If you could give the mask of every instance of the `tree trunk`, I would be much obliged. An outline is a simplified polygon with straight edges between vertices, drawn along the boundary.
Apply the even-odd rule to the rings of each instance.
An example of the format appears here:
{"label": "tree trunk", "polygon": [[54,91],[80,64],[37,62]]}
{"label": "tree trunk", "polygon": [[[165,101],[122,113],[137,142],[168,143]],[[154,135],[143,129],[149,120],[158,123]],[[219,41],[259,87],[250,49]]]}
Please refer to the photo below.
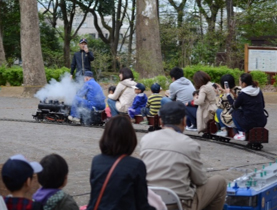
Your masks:
{"label": "tree trunk", "polygon": [[[1,23],[0,24],[0,67],[1,65],[6,63],[5,54],[3,43],[2,30]],[[1,19],[0,21],[1,22]]]}
{"label": "tree trunk", "polygon": [[157,14],[157,9],[156,0],[138,0],[137,3],[137,10],[136,33],[136,38],[137,56],[136,69],[140,74],[141,77],[146,78],[144,77],[150,78],[159,75],[164,74],[162,62],[160,39],[159,24]]}
{"label": "tree trunk", "polygon": [[132,10],[130,24],[129,42],[128,45],[128,65],[131,65],[132,59],[132,54],[133,50],[132,52],[133,37],[135,29],[134,25],[135,19],[135,12],[136,4],[136,0],[132,0]]}
{"label": "tree trunk", "polygon": [[226,46],[226,63],[228,67],[233,68],[232,50],[232,46],[234,42],[235,34],[234,16],[233,5],[233,0],[226,0],[227,18],[228,36],[227,35]]}
{"label": "tree trunk", "polygon": [[43,61],[41,48],[40,35],[38,14],[37,1],[35,0],[20,0],[21,27],[21,51],[23,66],[23,77],[24,89],[23,96],[32,96],[39,89],[46,84],[46,78]]}
{"label": "tree trunk", "polygon": [[[3,35],[2,31],[3,33],[2,21],[2,17],[0,17],[0,66],[6,62],[5,55],[5,53],[3,43]],[[2,0],[0,0],[0,8],[2,8],[1,5],[2,7],[1,3],[2,5]]]}
{"label": "tree trunk", "polygon": [[66,25],[64,27],[64,45],[63,49],[64,57],[64,66],[68,68],[70,68],[70,59],[71,61],[70,54],[70,46],[71,36],[70,38],[71,34],[71,27],[70,27]]}

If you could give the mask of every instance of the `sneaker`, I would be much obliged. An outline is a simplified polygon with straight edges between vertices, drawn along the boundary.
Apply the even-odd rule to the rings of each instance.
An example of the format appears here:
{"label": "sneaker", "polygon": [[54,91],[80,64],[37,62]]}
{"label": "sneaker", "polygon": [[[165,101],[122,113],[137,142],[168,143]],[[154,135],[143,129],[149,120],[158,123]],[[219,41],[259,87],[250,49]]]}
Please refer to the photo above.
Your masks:
{"label": "sneaker", "polygon": [[71,117],[73,116],[68,116],[68,119],[73,122],[80,122],[80,119],[79,118]]}
{"label": "sneaker", "polygon": [[189,126],[191,127],[186,126],[186,130],[189,131],[197,131],[197,127],[193,125]]}
{"label": "sneaker", "polygon": [[220,130],[215,133],[216,136],[227,137],[227,130],[223,129],[225,130]]}
{"label": "sneaker", "polygon": [[148,120],[144,120],[139,123],[141,125],[148,125]]}
{"label": "sneaker", "polygon": [[73,117],[72,116],[68,116],[68,120],[73,121]]}
{"label": "sneaker", "polygon": [[135,119],[131,119],[131,123],[135,123],[137,121]]}
{"label": "sneaker", "polygon": [[235,140],[245,141],[246,137],[245,139],[245,135],[244,132],[239,131],[239,133],[237,133],[234,137]]}

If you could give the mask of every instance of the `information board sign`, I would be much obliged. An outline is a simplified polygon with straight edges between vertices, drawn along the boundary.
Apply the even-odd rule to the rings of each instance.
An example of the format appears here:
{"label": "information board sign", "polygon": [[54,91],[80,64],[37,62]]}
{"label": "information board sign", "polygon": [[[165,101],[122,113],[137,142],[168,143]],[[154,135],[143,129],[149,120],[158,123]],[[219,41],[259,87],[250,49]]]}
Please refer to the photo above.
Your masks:
{"label": "information board sign", "polygon": [[277,72],[277,50],[271,50],[253,49],[249,49],[248,56],[248,71],[258,70],[266,72],[270,72],[275,73]]}

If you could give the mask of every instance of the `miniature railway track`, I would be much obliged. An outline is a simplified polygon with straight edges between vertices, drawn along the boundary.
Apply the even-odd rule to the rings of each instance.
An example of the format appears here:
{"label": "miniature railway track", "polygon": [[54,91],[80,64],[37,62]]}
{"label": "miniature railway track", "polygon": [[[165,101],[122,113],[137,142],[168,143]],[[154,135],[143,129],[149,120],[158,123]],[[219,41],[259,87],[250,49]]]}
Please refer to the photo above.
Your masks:
{"label": "miniature railway track", "polygon": [[[272,161],[276,161],[277,157],[277,154],[265,151],[260,151],[251,149],[246,147],[245,145],[234,142],[217,141],[215,140],[205,138],[201,136],[197,135],[187,134],[187,133],[185,134],[193,139],[194,139],[207,142],[214,143],[222,145],[227,146],[245,151],[249,152],[268,159]],[[0,118],[0,121],[2,121],[19,122],[32,123],[53,124],[58,125],[77,126],[79,125],[65,123],[61,122],[43,121],[30,120],[16,119],[4,118]],[[136,132],[141,133],[147,133],[148,131],[144,129],[135,129]],[[89,127],[96,128],[100,128],[104,129],[104,126],[96,126],[92,125],[94,126],[86,126]]]}

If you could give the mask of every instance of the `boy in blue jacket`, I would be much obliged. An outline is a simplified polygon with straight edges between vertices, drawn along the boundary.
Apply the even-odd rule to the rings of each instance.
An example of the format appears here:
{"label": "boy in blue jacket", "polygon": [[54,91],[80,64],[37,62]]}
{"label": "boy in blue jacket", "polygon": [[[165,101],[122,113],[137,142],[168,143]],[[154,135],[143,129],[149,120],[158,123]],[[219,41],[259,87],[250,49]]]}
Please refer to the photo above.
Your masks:
{"label": "boy in blue jacket", "polygon": [[135,118],[134,120],[135,115],[137,115],[141,113],[141,108],[145,107],[147,102],[147,97],[145,93],[143,93],[145,89],[145,86],[143,84],[139,83],[138,82],[136,86],[131,86],[135,89],[136,97],[135,97],[132,105],[133,106],[128,109],[128,113],[131,119],[131,122],[135,123]]}

